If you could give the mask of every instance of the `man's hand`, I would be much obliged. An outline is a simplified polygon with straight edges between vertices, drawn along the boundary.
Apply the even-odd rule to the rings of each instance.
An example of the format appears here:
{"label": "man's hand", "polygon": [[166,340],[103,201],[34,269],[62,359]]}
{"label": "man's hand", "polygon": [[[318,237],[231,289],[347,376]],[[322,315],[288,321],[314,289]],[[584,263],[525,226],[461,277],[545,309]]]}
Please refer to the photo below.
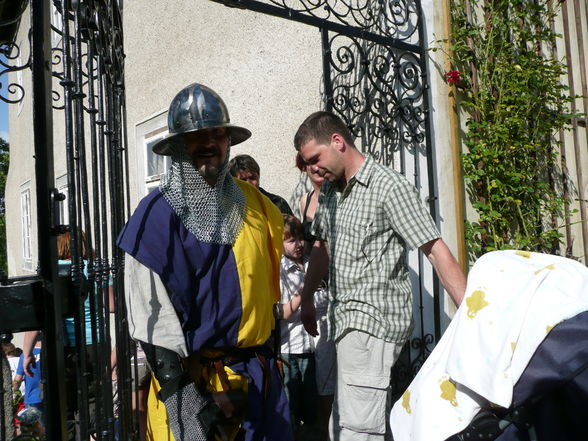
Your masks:
{"label": "man's hand", "polygon": [[36,343],[40,336],[40,331],[36,330],[32,331],[26,331],[24,336],[23,347],[23,369],[24,373],[30,377],[33,377],[34,373],[33,373],[32,369],[36,367],[36,363],[35,358],[33,353]]}
{"label": "man's hand", "polygon": [[27,376],[32,377],[34,376],[34,373],[32,369],[36,368],[36,361],[34,356],[32,353],[28,353],[23,355],[23,370]]}
{"label": "man's hand", "polygon": [[313,246],[305,278],[304,287],[301,294],[301,320],[307,332],[312,336],[318,336],[316,317],[316,313],[314,305],[314,293],[318,287],[323,278],[327,273],[329,262],[328,246],[326,242],[321,240],[316,240]]}
{"label": "man's hand", "polygon": [[306,331],[312,336],[317,336],[318,334],[316,318],[316,313],[314,304],[312,296],[309,300],[304,298],[303,297],[301,305],[301,320],[303,324]]}

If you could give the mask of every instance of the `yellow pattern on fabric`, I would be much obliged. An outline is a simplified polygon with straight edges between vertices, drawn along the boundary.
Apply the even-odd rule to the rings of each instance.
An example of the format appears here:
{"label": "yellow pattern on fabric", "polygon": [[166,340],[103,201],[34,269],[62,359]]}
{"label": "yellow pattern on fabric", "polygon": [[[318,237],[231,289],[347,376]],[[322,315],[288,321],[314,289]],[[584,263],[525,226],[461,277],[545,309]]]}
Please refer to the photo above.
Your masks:
{"label": "yellow pattern on fabric", "polygon": [[532,252],[526,251],[518,250],[517,249],[516,254],[524,258],[528,258],[527,259],[531,258]]}
{"label": "yellow pattern on fabric", "polygon": [[273,306],[280,298],[279,278],[280,274],[280,262],[283,244],[283,218],[277,207],[253,186],[241,180],[236,180],[243,192],[246,200],[246,209],[243,227],[236,240],[233,249],[239,277],[242,299],[242,316],[238,334],[237,347],[248,347],[260,345],[267,341],[274,326]]}
{"label": "yellow pattern on fabric", "polygon": [[456,386],[452,381],[447,379],[444,377],[440,383],[441,398],[450,402],[452,406],[457,407],[458,403],[456,399],[456,390],[457,392]]}
{"label": "yellow pattern on fabric", "polygon": [[541,271],[546,270],[555,270],[555,265],[551,264],[550,264],[536,271],[535,270],[535,275],[539,274]]}
{"label": "yellow pattern on fabric", "polygon": [[412,412],[410,405],[410,394],[411,396],[410,390],[407,389],[402,396],[402,405],[408,414],[411,414]]}
{"label": "yellow pattern on fabric", "polygon": [[478,312],[485,307],[490,304],[485,300],[485,292],[482,288],[477,290],[473,291],[471,295],[465,299],[468,309],[467,316],[472,319],[475,318]]}

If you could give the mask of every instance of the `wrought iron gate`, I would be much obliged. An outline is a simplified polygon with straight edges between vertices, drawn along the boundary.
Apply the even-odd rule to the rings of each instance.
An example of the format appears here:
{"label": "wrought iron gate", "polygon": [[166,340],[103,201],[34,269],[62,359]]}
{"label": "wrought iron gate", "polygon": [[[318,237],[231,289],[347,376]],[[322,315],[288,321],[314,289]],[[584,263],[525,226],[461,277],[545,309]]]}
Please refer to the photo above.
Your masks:
{"label": "wrought iron gate", "polygon": [[[324,108],[337,114],[344,120],[354,135],[363,152],[371,154],[377,161],[396,169],[408,177],[427,199],[432,216],[436,221],[436,197],[429,113],[424,19],[419,0],[211,0],[230,7],[246,9],[310,25],[320,30],[323,62],[323,88]],[[413,337],[405,349],[393,372],[393,387],[397,395],[404,390],[441,335],[439,285],[437,278],[423,263],[423,255],[419,252],[408,257],[411,269],[416,273],[412,283],[416,287],[414,304],[416,328]],[[425,279],[431,280],[432,289],[426,290]]]}
{"label": "wrought iron gate", "polygon": [[[34,114],[35,189],[38,225],[38,273],[35,277],[7,279],[0,288],[0,331],[40,329],[44,330],[46,381],[48,440],[65,440],[68,411],[64,381],[63,317],[74,317],[77,341],[86,341],[84,321],[89,315],[93,345],[75,345],[76,392],[79,411],[74,416],[81,439],[88,439],[91,432],[100,440],[114,440],[116,418],[113,405],[119,405],[120,439],[130,439],[137,420],[131,412],[131,366],[122,292],[122,256],[113,243],[129,211],[127,167],[123,48],[121,14],[117,0],[14,0],[3,10],[0,3],[0,50],[8,60],[0,62],[0,98],[15,105],[30,101]],[[299,22],[320,28],[323,53],[324,107],[341,115],[357,138],[362,150],[407,175],[422,192],[427,194],[431,212],[435,218],[436,201],[429,124],[424,28],[419,0],[343,0],[212,0]],[[395,373],[396,389],[401,391],[440,335],[438,283],[432,274],[425,274],[422,254],[410,256],[418,290],[414,300],[418,330]],[[72,233],[70,270],[64,278],[59,273],[55,236],[67,229]],[[67,173],[67,208],[63,210],[63,193],[56,189],[54,155],[64,150]],[[12,38],[24,22],[26,7],[30,5],[30,27],[26,47],[18,47]],[[110,347],[116,338],[118,398],[114,400],[111,380]],[[31,89],[8,76],[29,69],[32,73]],[[424,279],[432,279],[433,304],[428,304]],[[108,285],[112,285],[117,309],[111,314]],[[96,421],[90,421],[89,399],[96,400]],[[426,328],[426,311],[435,318],[432,332]],[[115,323],[115,335],[109,333],[112,315]],[[59,211],[68,212],[68,221],[59,218]],[[89,353],[95,362],[85,363]],[[89,299],[89,314],[83,305]],[[84,259],[83,246],[90,251]]]}
{"label": "wrought iron gate", "polygon": [[[0,288],[0,332],[41,330],[43,343],[42,362],[47,439],[54,441],[67,439],[75,434],[80,439],[114,440],[116,432],[121,439],[130,439],[136,420],[131,413],[131,349],[127,331],[122,293],[122,254],[115,245],[116,236],[128,215],[128,193],[124,80],[124,61],[121,12],[117,0],[15,0],[3,3],[0,50],[4,56],[0,74],[0,98],[6,102],[32,109],[34,127],[11,127],[11,130],[29,130],[34,151],[27,155],[27,145],[11,144],[12,167],[17,167],[21,157],[35,164],[32,180],[37,219],[37,276],[5,279]],[[69,231],[71,254],[67,261],[58,260],[57,236]],[[65,321],[68,316],[74,325],[76,344],[64,347]],[[66,171],[66,185],[58,191],[55,178],[57,169]],[[30,73],[32,80],[30,86],[23,83],[17,72]],[[117,375],[118,388],[113,388],[112,371]],[[21,46],[14,42],[18,36],[24,37]],[[110,349],[115,346],[116,366]],[[65,157],[64,165],[54,158]],[[113,319],[114,335],[110,330]]]}

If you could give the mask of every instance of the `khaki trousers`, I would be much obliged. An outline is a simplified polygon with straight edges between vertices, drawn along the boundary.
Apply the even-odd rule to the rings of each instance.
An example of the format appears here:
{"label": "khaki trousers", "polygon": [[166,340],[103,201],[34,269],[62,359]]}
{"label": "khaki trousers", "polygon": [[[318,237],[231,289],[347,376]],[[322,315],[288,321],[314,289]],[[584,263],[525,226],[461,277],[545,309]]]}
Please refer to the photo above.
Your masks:
{"label": "khaki trousers", "polygon": [[337,343],[337,379],[334,405],[329,425],[331,441],[384,441],[386,434],[386,423],[390,409],[387,409],[387,399],[390,387],[390,377],[391,369],[399,355],[404,343],[392,343],[379,339],[364,332],[353,330],[344,335]]}

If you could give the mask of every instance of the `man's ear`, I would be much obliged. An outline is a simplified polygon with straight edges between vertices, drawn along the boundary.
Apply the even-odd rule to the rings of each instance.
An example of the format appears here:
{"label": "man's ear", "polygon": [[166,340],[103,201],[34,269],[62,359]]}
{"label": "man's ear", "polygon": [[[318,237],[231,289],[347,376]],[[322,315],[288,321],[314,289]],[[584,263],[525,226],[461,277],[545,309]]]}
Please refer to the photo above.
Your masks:
{"label": "man's ear", "polygon": [[331,142],[333,146],[335,146],[336,149],[341,152],[345,151],[346,147],[346,143],[344,138],[343,137],[343,136],[336,132],[331,135]]}

